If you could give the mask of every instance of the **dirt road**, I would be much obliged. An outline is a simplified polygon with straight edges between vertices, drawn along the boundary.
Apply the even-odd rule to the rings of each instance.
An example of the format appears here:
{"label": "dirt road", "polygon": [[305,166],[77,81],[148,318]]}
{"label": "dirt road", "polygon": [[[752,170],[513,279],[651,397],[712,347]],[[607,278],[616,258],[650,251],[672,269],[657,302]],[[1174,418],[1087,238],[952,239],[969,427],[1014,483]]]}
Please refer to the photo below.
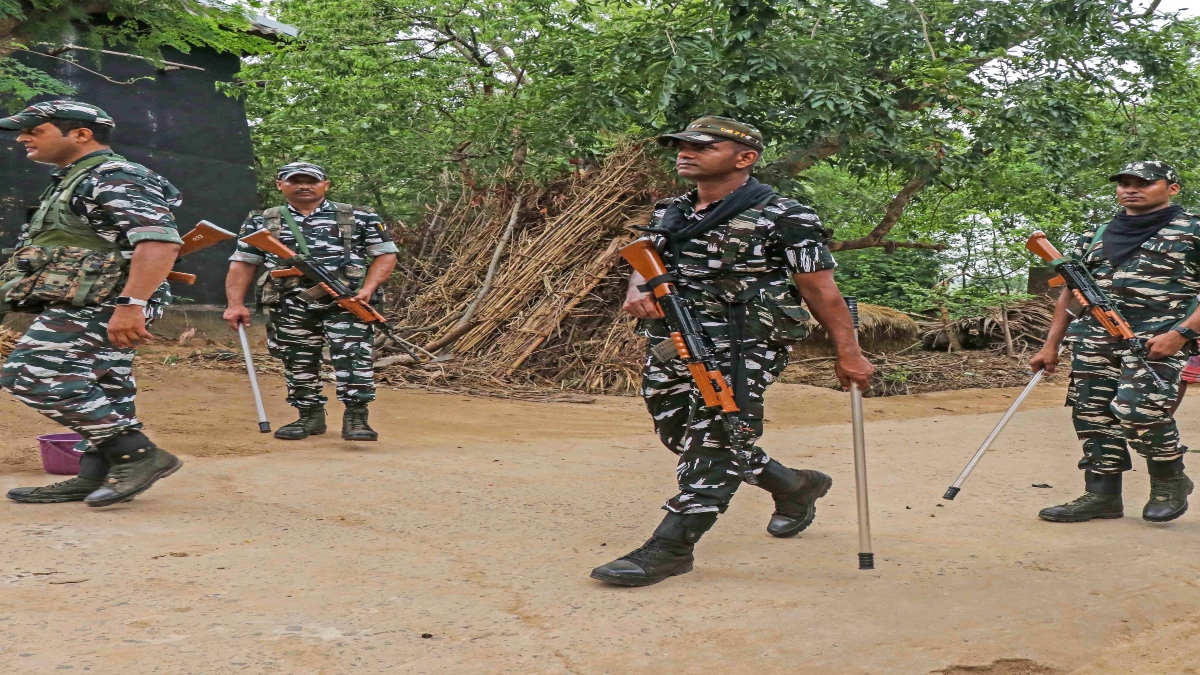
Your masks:
{"label": "dirt road", "polygon": [[[646,589],[613,589],[589,580],[588,570],[641,544],[661,517],[659,506],[673,491],[672,456],[656,444],[636,399],[603,399],[593,405],[521,403],[404,391],[383,391],[371,419],[384,441],[354,446],[330,434],[310,442],[285,443],[257,434],[247,390],[236,373],[180,370],[143,380],[142,414],[157,442],[185,456],[185,469],[130,504],[96,511],[80,505],[0,505],[0,672],[187,673],[721,673],[858,674],[988,673],[1002,675],[1199,672],[1198,512],[1158,527],[1139,520],[1147,487],[1144,469],[1130,475],[1124,520],[1076,525],[1043,524],[1033,516],[1040,507],[1076,496],[1082,479],[1074,468],[1077,451],[1059,389],[1040,390],[987,457],[958,500],[941,506],[940,495],[1016,393],[1011,390],[965,391],[867,401],[868,434],[877,571],[856,570],[856,536],[846,395],[792,384],[773,389],[765,447],[787,464],[823,469],[836,479],[813,527],[796,540],[774,540],[763,531],[772,505],[764,492],[748,486],[698,548],[695,572]],[[6,396],[0,398],[0,490],[51,480],[34,470],[32,436],[55,427]],[[1185,438],[1200,436],[1200,402],[1191,399],[1180,412]],[[291,420],[274,377],[268,377],[269,411],[275,424]]]}

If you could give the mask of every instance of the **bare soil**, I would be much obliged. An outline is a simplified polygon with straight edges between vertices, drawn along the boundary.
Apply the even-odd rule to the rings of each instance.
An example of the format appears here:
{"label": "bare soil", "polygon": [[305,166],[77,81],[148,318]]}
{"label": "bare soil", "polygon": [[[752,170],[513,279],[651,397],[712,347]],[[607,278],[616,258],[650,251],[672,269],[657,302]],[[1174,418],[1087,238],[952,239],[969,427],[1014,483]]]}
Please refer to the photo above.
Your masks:
{"label": "bare soil", "polygon": [[[186,369],[149,350],[144,361],[139,407],[152,438],[187,461],[182,471],[130,503],[97,511],[78,505],[0,505],[0,672],[189,673],[710,673],[1028,675],[1200,672],[1200,589],[1196,551],[1200,515],[1154,526],[1137,517],[1148,488],[1143,469],[1129,475],[1125,519],[1067,526],[1037,521],[1036,510],[1077,496],[1082,480],[1074,466],[1078,453],[1059,384],[1037,390],[953,503],[939,498],[1018,390],[965,390],[871,399],[866,408],[877,571],[858,571],[848,400],[844,393],[800,385],[779,384],[771,391],[764,448],[787,464],[827,471],[836,481],[811,528],[796,539],[774,540],[764,530],[771,504],[767,494],[748,485],[698,548],[695,572],[643,589],[609,588],[587,578],[591,568],[639,546],[660,519],[660,503],[673,493],[673,457],[658,445],[637,399],[599,397],[594,404],[537,403],[385,389],[371,411],[381,442],[355,445],[337,438],[339,405],[331,405],[331,433],[305,442],[283,442],[257,433],[248,387],[237,371]],[[0,490],[55,480],[37,470],[34,436],[59,428],[5,395],[0,402]],[[291,421],[278,374],[262,375],[273,425]],[[1179,412],[1185,440],[1200,433],[1200,403],[1188,400]]]}

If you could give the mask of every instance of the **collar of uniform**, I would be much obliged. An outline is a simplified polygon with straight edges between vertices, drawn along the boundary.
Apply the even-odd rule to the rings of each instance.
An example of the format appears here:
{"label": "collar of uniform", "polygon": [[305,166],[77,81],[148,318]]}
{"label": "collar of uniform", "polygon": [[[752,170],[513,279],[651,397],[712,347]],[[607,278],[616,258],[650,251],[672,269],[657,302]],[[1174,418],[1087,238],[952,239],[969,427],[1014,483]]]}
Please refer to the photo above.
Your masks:
{"label": "collar of uniform", "polygon": [[326,210],[333,210],[331,203],[328,199],[324,199],[320,205],[311,213],[306,216],[304,215],[290,203],[286,203],[286,206],[299,221],[312,217]]}
{"label": "collar of uniform", "polygon": [[676,204],[681,210],[685,217],[694,218],[701,218],[714,209],[725,200],[724,198],[714,201],[698,212],[695,208],[695,204],[698,197],[698,190],[694,189],[676,198]]}
{"label": "collar of uniform", "polygon": [[110,149],[104,149],[89,153],[81,157],[65,167],[57,167],[51,171],[51,175],[54,177],[59,178],[66,175],[76,164],[88,158],[100,155],[115,155],[114,151]]}

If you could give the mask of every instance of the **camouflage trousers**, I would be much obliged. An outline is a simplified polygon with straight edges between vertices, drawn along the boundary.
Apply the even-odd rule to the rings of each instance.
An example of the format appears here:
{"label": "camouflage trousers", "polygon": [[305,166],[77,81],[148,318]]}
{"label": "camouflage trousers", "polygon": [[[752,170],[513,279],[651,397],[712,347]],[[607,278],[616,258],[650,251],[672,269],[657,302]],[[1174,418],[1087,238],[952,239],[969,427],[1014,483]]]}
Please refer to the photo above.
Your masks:
{"label": "camouflage trousers", "polygon": [[323,346],[328,344],[336,381],[336,393],[338,400],[346,404],[367,404],[375,399],[372,352],[373,329],[336,305],[313,305],[295,296],[284,296],[279,304],[271,307],[267,327],[269,353],[283,362],[288,392],[287,403],[299,409],[323,407],[327,399],[322,393],[320,374]]}
{"label": "camouflage trousers", "polygon": [[[660,364],[649,353],[644,364],[641,394],[652,417],[656,433],[662,443],[679,457],[676,472],[680,493],[666,502],[664,508],[675,513],[688,514],[725,511],[742,480],[734,452],[729,446],[723,425],[713,411],[703,406],[689,371],[679,358]],[[741,353],[748,390],[748,404],[742,411],[743,419],[751,426],[755,440],[763,434],[763,406],[765,390],[786,367],[788,360],[787,349],[760,342],[745,342]],[[755,444],[751,463],[757,474],[771,459]],[[717,353],[722,371],[728,379],[732,369],[728,350]]]}
{"label": "camouflage trousers", "polygon": [[1075,345],[1067,403],[1073,410],[1073,423],[1085,451],[1078,468],[1100,474],[1117,474],[1131,469],[1130,448],[1149,461],[1169,462],[1180,457],[1188,450],[1180,443],[1179,432],[1170,411],[1178,394],[1179,376],[1189,356],[1182,353],[1149,364],[1170,387],[1161,392],[1149,372],[1133,357],[1102,346]]}
{"label": "camouflage trousers", "polygon": [[[58,306],[44,310],[17,343],[12,353],[0,369],[0,386],[40,413],[80,434],[94,450],[96,444],[131,430],[143,428],[135,409],[136,384],[131,370],[136,350],[116,348],[107,338],[107,326],[114,310],[113,305],[78,307]],[[153,319],[161,313],[161,307],[152,304]]]}

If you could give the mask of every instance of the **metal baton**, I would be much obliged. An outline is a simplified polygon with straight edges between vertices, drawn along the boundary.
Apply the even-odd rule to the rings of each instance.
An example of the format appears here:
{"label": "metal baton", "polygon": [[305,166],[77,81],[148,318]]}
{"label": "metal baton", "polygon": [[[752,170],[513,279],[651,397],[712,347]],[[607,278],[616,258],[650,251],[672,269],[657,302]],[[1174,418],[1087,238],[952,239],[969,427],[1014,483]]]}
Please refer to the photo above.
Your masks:
{"label": "metal baton", "polygon": [[267,433],[271,431],[266,415],[258,382],[247,335],[243,324],[238,322],[238,332],[246,365],[247,372],[254,398],[259,422],[258,424],[260,433]]}
{"label": "metal baton", "polygon": [[[855,479],[856,483],[859,539],[859,570],[874,570],[874,560],[871,542],[864,429],[863,396],[856,383],[852,382],[850,391],[853,434]],[[859,316],[857,299],[853,297],[846,297],[845,300],[853,321],[856,343],[858,339]]]}
{"label": "metal baton", "polygon": [[[981,445],[954,482],[947,490],[943,496],[943,500],[954,500],[962,486],[984,454],[1010,421],[1023,402],[1045,375],[1045,369],[1037,372],[1016,399]],[[1060,345],[1056,356],[1061,354],[1065,345]]]}

